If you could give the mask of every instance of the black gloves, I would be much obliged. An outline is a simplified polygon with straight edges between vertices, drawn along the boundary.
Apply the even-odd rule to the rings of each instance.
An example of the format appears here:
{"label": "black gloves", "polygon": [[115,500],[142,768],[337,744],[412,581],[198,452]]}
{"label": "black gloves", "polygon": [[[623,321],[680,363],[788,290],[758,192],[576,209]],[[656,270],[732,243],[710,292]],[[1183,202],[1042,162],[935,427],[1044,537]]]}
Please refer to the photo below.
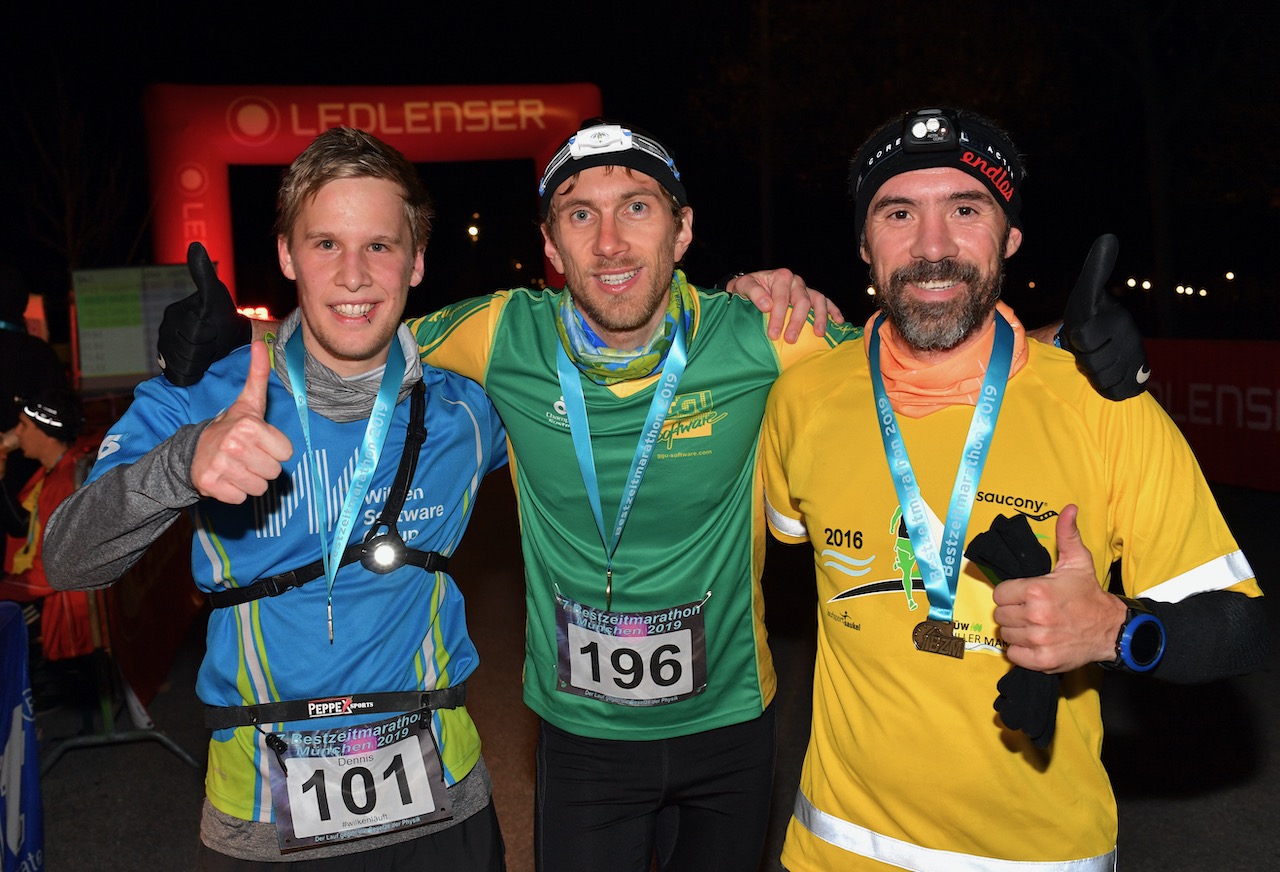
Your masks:
{"label": "black gloves", "polygon": [[1122,400],[1143,393],[1150,372],[1143,345],[1143,337],[1127,310],[1107,293],[1105,284],[1114,267],[1119,241],[1113,234],[1104,234],[1094,242],[1078,280],[1068,300],[1060,335],[1063,346],[1074,353],[1078,364],[1099,393],[1111,400]]}
{"label": "black gloves", "polygon": [[[996,583],[1011,578],[1027,578],[1046,574],[1052,569],[1050,554],[1036,539],[1025,516],[1017,515],[1012,518],[997,515],[988,531],[976,535],[965,550],[965,557],[977,565]],[[993,706],[1007,728],[1025,732],[1037,748],[1046,748],[1053,739],[1060,686],[1060,676],[1035,671],[1014,665],[997,684],[998,696]]]}
{"label": "black gloves", "polygon": [[158,362],[167,379],[176,386],[185,387],[197,383],[212,363],[224,357],[234,349],[251,341],[253,330],[248,319],[239,315],[226,286],[218,277],[206,250],[200,242],[191,242],[187,252],[188,267],[197,289],[195,293],[166,307],[160,328],[158,343]]}
{"label": "black gloves", "polygon": [[993,707],[1008,728],[1025,732],[1037,748],[1044,749],[1048,747],[1054,735],[1061,680],[1061,675],[1043,673],[1012,665],[1009,672],[997,682],[998,695]]}

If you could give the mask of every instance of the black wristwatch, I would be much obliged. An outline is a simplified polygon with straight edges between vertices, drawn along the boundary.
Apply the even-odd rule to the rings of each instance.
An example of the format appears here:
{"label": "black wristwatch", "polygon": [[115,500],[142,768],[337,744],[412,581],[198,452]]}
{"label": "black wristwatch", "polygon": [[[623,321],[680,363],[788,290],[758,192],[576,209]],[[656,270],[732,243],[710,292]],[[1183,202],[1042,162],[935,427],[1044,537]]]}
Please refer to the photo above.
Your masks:
{"label": "black wristwatch", "polygon": [[1159,664],[1165,649],[1166,637],[1164,624],[1139,600],[1121,596],[1128,610],[1115,644],[1116,657],[1114,661],[1101,664],[1108,668],[1139,673],[1149,672]]}

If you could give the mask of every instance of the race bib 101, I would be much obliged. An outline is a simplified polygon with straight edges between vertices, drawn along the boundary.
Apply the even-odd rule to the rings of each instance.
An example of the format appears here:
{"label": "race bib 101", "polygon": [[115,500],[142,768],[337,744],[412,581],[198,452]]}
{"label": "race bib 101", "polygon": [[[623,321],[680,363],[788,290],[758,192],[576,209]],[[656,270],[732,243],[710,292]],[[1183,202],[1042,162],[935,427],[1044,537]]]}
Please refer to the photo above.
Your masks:
{"label": "race bib 101", "polygon": [[291,730],[279,735],[286,746],[271,763],[271,788],[281,852],[297,851],[423,825],[452,815],[439,757],[430,733],[429,710],[406,713],[378,723],[313,731]]}

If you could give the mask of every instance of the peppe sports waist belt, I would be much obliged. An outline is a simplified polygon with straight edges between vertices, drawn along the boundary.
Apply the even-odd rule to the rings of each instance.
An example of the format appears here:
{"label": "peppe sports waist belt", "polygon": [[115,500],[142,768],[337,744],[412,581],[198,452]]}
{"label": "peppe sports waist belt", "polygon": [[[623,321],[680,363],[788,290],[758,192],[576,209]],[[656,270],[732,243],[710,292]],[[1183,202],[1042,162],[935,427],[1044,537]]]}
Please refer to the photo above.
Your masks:
{"label": "peppe sports waist belt", "polygon": [[205,726],[213,729],[291,721],[300,721],[337,716],[405,712],[426,709],[432,710],[458,708],[466,703],[466,682],[440,690],[388,692],[342,695],[303,700],[293,700],[244,706],[206,706],[204,716]]}

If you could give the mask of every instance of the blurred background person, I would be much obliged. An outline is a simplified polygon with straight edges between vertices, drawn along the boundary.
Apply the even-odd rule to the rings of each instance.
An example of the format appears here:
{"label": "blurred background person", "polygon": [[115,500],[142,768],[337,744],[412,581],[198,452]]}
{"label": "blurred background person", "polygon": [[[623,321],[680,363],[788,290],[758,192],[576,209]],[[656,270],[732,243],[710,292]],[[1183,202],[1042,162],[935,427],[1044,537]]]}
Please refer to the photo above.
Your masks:
{"label": "blurred background person", "polygon": [[[29,295],[28,286],[17,268],[7,264],[0,264],[0,430],[6,434],[5,451],[13,449],[14,427],[19,423],[19,407],[12,402],[19,398],[33,397],[41,390],[69,387],[65,367],[50,344],[43,339],[28,333],[25,316]],[[9,456],[3,478],[4,490],[14,500],[40,465],[38,459],[24,453]]]}
{"label": "blurred background person", "polygon": [[89,654],[92,650],[87,594],[82,591],[54,592],[46,578],[41,544],[44,525],[55,509],[76,487],[76,466],[81,457],[90,456],[96,445],[92,439],[79,440],[84,415],[79,397],[67,387],[58,387],[40,392],[15,405],[18,422],[5,436],[4,450],[0,455],[0,470],[6,471],[19,455],[34,463],[37,468],[14,497],[5,489],[0,495],[0,523],[6,535],[5,575],[0,580],[0,599],[23,603],[33,641],[38,637],[45,660],[58,660]]}

